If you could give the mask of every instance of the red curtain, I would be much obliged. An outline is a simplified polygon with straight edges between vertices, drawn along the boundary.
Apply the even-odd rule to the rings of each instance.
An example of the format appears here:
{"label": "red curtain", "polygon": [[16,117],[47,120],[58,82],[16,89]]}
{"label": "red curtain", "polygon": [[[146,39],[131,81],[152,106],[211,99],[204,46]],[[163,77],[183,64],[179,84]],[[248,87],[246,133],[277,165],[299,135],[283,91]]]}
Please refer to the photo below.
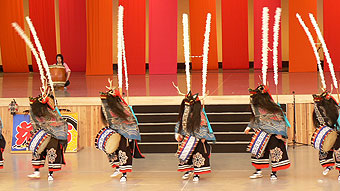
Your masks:
{"label": "red curtain", "polygon": [[[254,69],[258,69],[262,68],[262,17],[262,11],[263,7],[268,7],[269,9],[269,29],[268,33],[269,39],[268,38],[269,44],[269,48],[272,49],[273,47],[273,32],[274,20],[275,12],[277,7],[281,7],[281,0],[255,0],[254,3]],[[281,59],[282,61],[281,52],[281,22],[280,25],[279,39],[278,52],[278,64],[279,68],[282,68],[282,64]],[[268,51],[268,68],[273,68],[273,53],[272,51]]]}
{"label": "red curtain", "polygon": [[[340,49],[339,51],[340,38],[339,34],[340,28],[339,21],[338,21],[340,17],[340,1],[338,0],[327,0],[325,1],[324,2],[324,7],[323,15],[324,15],[323,19],[324,23],[323,27],[324,31],[324,37],[327,44],[327,47],[331,56],[332,62],[334,66],[335,71],[340,71]],[[329,67],[325,65],[324,69],[325,71],[329,71]],[[327,62],[326,57],[325,60]]]}
{"label": "red curtain", "polygon": [[119,0],[119,5],[124,6],[124,29],[125,45],[128,68],[128,74],[145,74],[145,52],[146,26],[145,28],[146,21],[145,0]]}
{"label": "red curtain", "polygon": [[249,69],[249,60],[248,37],[248,0],[241,0],[237,1],[233,0],[222,0],[222,42],[223,50],[222,48],[223,60],[223,69]]}
{"label": "red curtain", "polygon": [[11,24],[13,22],[17,22],[23,29],[24,27],[23,4],[23,0],[8,0],[4,1],[0,1],[0,5],[1,9],[0,14],[0,24],[1,28],[0,37],[0,42],[1,52],[3,67],[4,72],[28,72],[27,58],[25,46],[24,42],[12,27]]}
{"label": "red curtain", "polygon": [[[217,45],[216,21],[216,0],[189,0],[190,18],[190,32],[191,54],[193,56],[199,56],[203,55],[203,47],[206,19],[207,13],[211,13],[211,27],[210,38],[208,58],[208,69],[218,69]],[[202,69],[202,57],[192,58],[192,68],[197,70],[198,69]]]}
{"label": "red curtain", "polygon": [[149,68],[150,74],[175,74],[177,71],[177,1],[169,0],[150,0],[149,3]]}
{"label": "red curtain", "polygon": [[113,4],[112,0],[86,0],[87,18],[86,24],[87,32],[87,41],[86,74],[89,75],[96,75],[113,74],[113,51],[112,30],[113,8],[112,10]]}
{"label": "red curtain", "polygon": [[82,0],[59,0],[60,39],[61,48],[61,52],[64,56],[64,60],[68,65],[72,71],[76,71],[83,72],[86,70],[86,1]]}
{"label": "red curtain", "polygon": [[[57,53],[56,48],[56,39],[55,16],[55,4],[54,0],[29,0],[29,15],[35,28],[45,54],[47,62],[50,64],[54,64],[56,61],[55,57]],[[38,67],[36,63],[36,59],[32,59],[33,71],[38,72]],[[30,39],[33,39],[32,34]],[[33,54],[32,57],[33,58]]]}
{"label": "red curtain", "polygon": [[298,0],[300,1],[293,0],[289,0],[289,72],[313,72],[317,71],[317,65],[315,57],[311,46],[307,36],[306,35],[303,28],[300,26],[299,22],[296,17],[296,13],[299,13],[307,26],[310,30],[312,34],[315,41],[316,41],[316,34],[310,21],[308,14],[311,13],[316,17],[317,13],[317,0]]}

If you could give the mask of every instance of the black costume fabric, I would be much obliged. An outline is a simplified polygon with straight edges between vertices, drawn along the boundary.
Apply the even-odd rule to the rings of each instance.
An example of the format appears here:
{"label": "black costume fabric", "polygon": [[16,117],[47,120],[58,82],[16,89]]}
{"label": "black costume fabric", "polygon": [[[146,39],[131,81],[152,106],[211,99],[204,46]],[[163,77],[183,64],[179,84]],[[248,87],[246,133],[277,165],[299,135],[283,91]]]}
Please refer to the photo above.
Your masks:
{"label": "black costume fabric", "polygon": [[2,134],[0,136],[0,169],[2,169],[4,164],[4,160],[3,155],[6,143],[6,141]]}
{"label": "black costume fabric", "polygon": [[194,174],[203,174],[210,173],[211,171],[210,163],[211,149],[210,145],[209,145],[206,140],[204,143],[200,140],[197,144],[197,145],[191,156],[187,162],[182,164],[180,162],[178,166],[178,171],[184,172],[187,171],[194,171]]}
{"label": "black costume fabric", "polygon": [[280,135],[285,138],[288,138],[287,133],[288,122],[285,121],[284,113],[278,104],[276,104],[271,95],[267,86],[263,85],[259,85],[255,90],[249,89],[251,99],[252,117],[248,126],[256,131],[262,130],[265,132],[270,134],[270,138],[266,146],[262,157],[258,158],[251,156],[252,165],[257,169],[268,168],[271,161],[272,171],[284,170],[290,167],[290,163],[287,152],[285,142],[282,140],[277,138],[276,135]]}
{"label": "black costume fabric", "polygon": [[32,164],[34,168],[39,168],[44,167],[45,163],[45,160],[48,160],[48,165],[49,171],[57,171],[61,170],[62,165],[63,165],[67,164],[65,162],[63,149],[62,145],[59,140],[55,139],[56,138],[51,138],[51,139],[44,151],[40,154],[36,153],[33,153],[33,155]]}
{"label": "black costume fabric", "polygon": [[284,170],[290,167],[290,162],[288,158],[288,155],[285,144],[281,139],[277,139],[273,134],[270,138],[268,143],[265,149],[263,156],[259,158],[251,157],[252,165],[257,169],[268,168],[269,166],[270,161],[271,163],[272,171]]}

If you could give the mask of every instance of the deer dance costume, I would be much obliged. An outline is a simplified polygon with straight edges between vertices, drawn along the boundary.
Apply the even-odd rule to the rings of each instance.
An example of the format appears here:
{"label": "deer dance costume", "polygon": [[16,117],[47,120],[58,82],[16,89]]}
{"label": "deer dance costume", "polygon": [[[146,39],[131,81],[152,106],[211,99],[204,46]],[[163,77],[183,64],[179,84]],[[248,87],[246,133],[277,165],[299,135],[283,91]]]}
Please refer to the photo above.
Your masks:
{"label": "deer dance costume", "polygon": [[335,164],[337,170],[339,170],[339,175],[338,179],[340,180],[340,138],[339,133],[340,129],[339,118],[339,106],[336,100],[332,97],[330,93],[325,90],[321,95],[314,94],[313,96],[314,102],[313,121],[315,128],[317,128],[325,126],[330,127],[333,131],[337,132],[337,137],[335,142],[331,149],[327,153],[319,149],[319,161],[321,165],[325,168],[323,172],[324,175],[327,175],[330,170],[332,170]]}
{"label": "deer dance costume", "polygon": [[[288,154],[286,148],[285,141],[288,137],[287,136],[287,129],[288,125],[284,114],[279,105],[275,103],[270,94],[267,87],[263,85],[259,85],[255,90],[249,89],[251,101],[252,115],[251,120],[247,127],[245,131],[249,132],[250,129],[254,129],[256,133],[253,137],[251,142],[248,148],[250,150],[256,148],[262,149],[263,154],[257,155],[253,154],[251,158],[252,164],[256,169],[256,172],[249,178],[258,178],[262,177],[261,168],[268,168],[270,160],[272,169],[271,179],[277,179],[276,171],[286,169],[290,167],[290,162],[288,158]],[[266,135],[262,141],[262,136],[258,133],[265,133]]]}
{"label": "deer dance costume", "polygon": [[[107,127],[113,130],[120,135],[120,139],[118,148],[115,152],[111,153],[106,153],[108,157],[110,165],[114,168],[117,170],[110,176],[114,177],[121,173],[122,173],[121,182],[125,182],[127,179],[127,172],[132,172],[132,166],[133,158],[144,158],[139,149],[137,142],[137,140],[141,140],[138,126],[137,121],[134,115],[133,111],[121,96],[119,90],[111,88],[110,90],[105,93],[101,92],[102,112],[105,118],[105,122],[109,125],[100,131],[104,131]],[[98,145],[96,142],[96,146]]]}
{"label": "deer dance costume", "polygon": [[[207,141],[215,141],[215,137],[211,129],[207,118],[197,94],[193,95],[190,91],[183,100],[180,107],[179,116],[179,120],[175,127],[175,136],[177,141],[182,141],[182,144],[177,153],[179,159],[178,171],[182,172],[186,172],[182,178],[185,179],[189,178],[191,172],[194,171],[194,181],[198,181],[200,174],[211,173],[210,160],[211,148]],[[188,143],[193,142],[191,146]]]}
{"label": "deer dance costume", "polygon": [[[63,152],[64,153],[66,149],[67,145],[67,139],[68,127],[67,122],[63,119],[58,110],[54,105],[55,101],[53,96],[49,94],[48,89],[50,88],[46,88],[48,92],[42,92],[42,94],[34,98],[30,97],[30,115],[31,121],[33,128],[33,132],[30,141],[30,149],[33,151],[32,156],[33,156],[32,161],[33,168],[35,168],[35,172],[27,177],[34,178],[39,178],[40,174],[39,169],[44,166],[46,160],[48,161],[49,175],[48,179],[53,180],[52,172],[61,170],[62,165],[66,165]],[[34,146],[37,146],[42,143],[47,136],[51,137],[45,149],[39,154],[34,148]],[[41,133],[46,133],[43,137]]]}

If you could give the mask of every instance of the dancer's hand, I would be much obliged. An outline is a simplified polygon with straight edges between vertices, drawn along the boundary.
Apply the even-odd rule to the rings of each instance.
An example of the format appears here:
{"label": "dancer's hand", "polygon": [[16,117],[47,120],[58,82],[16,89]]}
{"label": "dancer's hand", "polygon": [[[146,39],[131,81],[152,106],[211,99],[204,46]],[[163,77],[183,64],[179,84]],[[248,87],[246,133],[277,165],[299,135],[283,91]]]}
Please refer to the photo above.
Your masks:
{"label": "dancer's hand", "polygon": [[201,142],[204,143],[205,143],[206,139],[201,139]]}
{"label": "dancer's hand", "polygon": [[279,139],[283,140],[285,139],[281,136],[283,135],[276,135],[276,138]]}
{"label": "dancer's hand", "polygon": [[183,140],[183,136],[177,133],[175,135],[175,139],[179,142],[181,142]]}

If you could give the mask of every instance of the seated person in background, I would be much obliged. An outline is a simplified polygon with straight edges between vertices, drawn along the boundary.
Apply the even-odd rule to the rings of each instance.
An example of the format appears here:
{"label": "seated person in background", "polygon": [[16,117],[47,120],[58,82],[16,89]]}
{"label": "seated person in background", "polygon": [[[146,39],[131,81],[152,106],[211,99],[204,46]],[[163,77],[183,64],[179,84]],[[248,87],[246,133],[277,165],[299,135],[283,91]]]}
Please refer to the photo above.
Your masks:
{"label": "seated person in background", "polygon": [[69,79],[71,72],[71,71],[67,64],[63,62],[65,61],[64,60],[62,54],[57,54],[56,57],[56,61],[57,61],[56,65],[63,65],[65,67],[66,75],[66,82],[64,86],[65,87],[67,87],[70,83]]}

